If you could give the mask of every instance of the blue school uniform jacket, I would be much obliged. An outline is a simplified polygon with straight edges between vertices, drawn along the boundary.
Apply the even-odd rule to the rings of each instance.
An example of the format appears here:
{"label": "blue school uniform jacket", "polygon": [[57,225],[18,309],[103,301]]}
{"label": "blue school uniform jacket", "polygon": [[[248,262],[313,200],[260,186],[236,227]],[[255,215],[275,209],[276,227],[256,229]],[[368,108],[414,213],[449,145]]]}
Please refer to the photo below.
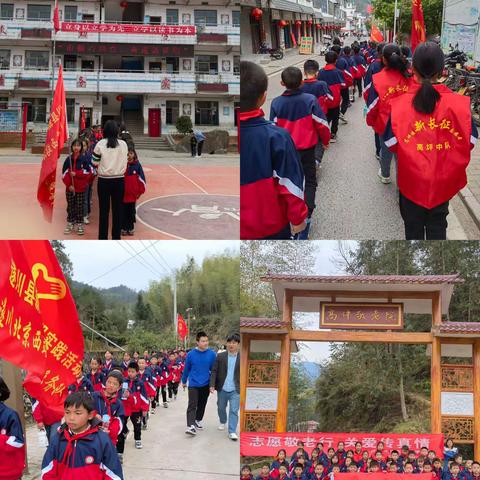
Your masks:
{"label": "blue school uniform jacket", "polygon": [[88,392],[93,393],[94,389],[93,385],[92,384],[89,379],[85,376],[84,375],[80,383],[77,381],[69,386],[68,389],[68,394],[74,393],[78,391],[84,392]]}
{"label": "blue school uniform jacket", "polygon": [[94,421],[88,430],[76,435],[70,432],[66,424],[62,425],[58,435],[53,436],[43,459],[41,479],[46,480],[123,480],[122,468],[116,450],[108,435],[98,429],[98,421]]}
{"label": "blue school uniform jacket", "polygon": [[275,122],[279,126],[289,131],[297,150],[303,150],[315,147],[320,142],[324,145],[328,145],[330,140],[330,129],[324,113],[320,107],[316,98],[312,95],[298,90],[286,90],[281,96],[274,98],[271,104],[270,120]]}
{"label": "blue school uniform jacket", "polygon": [[364,78],[364,90],[363,95],[365,102],[367,102],[369,89],[372,85],[372,79],[373,75],[379,72],[383,69],[383,63],[380,59],[373,62],[369,65]]}
{"label": "blue school uniform jacket", "polygon": [[308,93],[314,95],[317,99],[322,110],[326,114],[328,110],[328,105],[329,101],[333,101],[333,95],[325,81],[314,79],[305,79],[303,84],[300,90],[304,93]]}
{"label": "blue school uniform jacket", "polygon": [[8,480],[17,479],[21,477],[25,464],[25,445],[24,436],[19,416],[16,411],[7,406],[2,402],[0,402],[0,480]]}
{"label": "blue school uniform jacket", "polygon": [[304,176],[299,157],[289,132],[264,119],[262,110],[240,113],[240,122],[241,166],[240,173],[241,177],[240,198],[241,207],[240,234],[241,239],[259,239],[276,234],[281,231],[290,223],[297,225],[301,224],[307,216],[308,209],[304,201]]}

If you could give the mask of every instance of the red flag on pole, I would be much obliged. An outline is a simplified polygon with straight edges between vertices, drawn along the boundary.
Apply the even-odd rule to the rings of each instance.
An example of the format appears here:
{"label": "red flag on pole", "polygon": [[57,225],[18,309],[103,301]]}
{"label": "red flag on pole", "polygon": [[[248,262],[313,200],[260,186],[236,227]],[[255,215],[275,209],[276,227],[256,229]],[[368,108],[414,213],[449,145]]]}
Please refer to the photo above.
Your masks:
{"label": "red flag on pole", "polygon": [[58,8],[58,0],[55,3],[54,13],[53,18],[53,24],[55,32],[56,34],[60,29],[59,11]]}
{"label": "red flag on pole", "polygon": [[39,180],[37,194],[37,198],[43,210],[44,215],[47,221],[52,222],[53,207],[55,195],[55,183],[57,162],[63,147],[68,137],[68,131],[66,113],[66,100],[64,87],[62,66],[60,66],[53,101],[51,107],[50,117],[47,132],[44,151]]}
{"label": "red flag on pole", "polygon": [[411,48],[413,53],[418,44],[422,43],[426,41],[426,36],[423,9],[421,0],[412,0],[412,19],[411,42]]}
{"label": "red flag on pole", "polygon": [[86,128],[86,124],[85,111],[84,107],[82,104],[81,111],[80,129],[80,131],[82,131]]}
{"label": "red flag on pole", "polygon": [[379,42],[383,42],[384,40],[384,38],[382,33],[374,23],[372,21],[370,40],[372,41]]}
{"label": "red flag on pole", "polygon": [[177,330],[179,338],[182,340],[187,336],[188,332],[188,328],[184,319],[182,315],[178,313],[177,318]]}
{"label": "red flag on pole", "polygon": [[0,246],[0,331],[1,357],[28,371],[24,384],[26,391],[54,411],[63,412],[63,403],[67,394],[68,385],[74,382],[81,370],[84,351],[84,340],[75,304],[53,249],[48,241],[37,241],[1,240]]}

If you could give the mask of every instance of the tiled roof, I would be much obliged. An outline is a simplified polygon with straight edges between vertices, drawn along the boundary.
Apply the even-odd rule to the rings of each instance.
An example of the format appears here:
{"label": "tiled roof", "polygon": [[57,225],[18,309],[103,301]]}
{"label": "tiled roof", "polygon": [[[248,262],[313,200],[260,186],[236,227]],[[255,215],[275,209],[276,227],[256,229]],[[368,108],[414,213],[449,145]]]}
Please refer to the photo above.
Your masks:
{"label": "tiled roof", "polygon": [[252,317],[240,317],[240,328],[284,328],[286,325],[283,320],[275,318],[257,317],[256,318]]}
{"label": "tiled roof", "polygon": [[305,283],[355,283],[388,284],[392,283],[417,284],[450,284],[463,283],[464,281],[458,274],[448,275],[426,275],[422,276],[408,275],[353,275],[331,276],[318,276],[286,275],[268,274],[261,277],[262,281],[270,282],[275,281],[283,281]]}
{"label": "tiled roof", "polygon": [[438,327],[438,332],[442,334],[461,334],[480,335],[480,322],[444,322]]}

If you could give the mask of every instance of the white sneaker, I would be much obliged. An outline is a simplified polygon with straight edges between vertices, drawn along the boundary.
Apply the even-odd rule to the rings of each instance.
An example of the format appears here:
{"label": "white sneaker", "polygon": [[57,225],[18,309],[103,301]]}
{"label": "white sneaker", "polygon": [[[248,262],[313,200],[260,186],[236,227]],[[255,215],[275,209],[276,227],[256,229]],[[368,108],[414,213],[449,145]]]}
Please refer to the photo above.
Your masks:
{"label": "white sneaker", "polygon": [[348,124],[348,121],[345,119],[344,114],[340,114],[339,116],[339,120],[344,124]]}
{"label": "white sneaker", "polygon": [[197,421],[196,419],[195,423],[195,427],[200,430],[203,430],[203,425],[201,421]]}
{"label": "white sneaker", "polygon": [[380,179],[383,184],[390,184],[391,182],[391,178],[389,177],[384,177],[382,176],[381,167],[378,172],[378,175]]}
{"label": "white sneaker", "polygon": [[84,219],[84,224],[88,224],[90,223],[89,221],[89,217],[87,216],[85,216]]}
{"label": "white sneaker", "polygon": [[227,436],[233,441],[237,441],[238,439],[238,435],[235,433],[231,433]]}
{"label": "white sneaker", "polygon": [[225,430],[226,424],[221,424],[218,426],[218,430],[223,431]]}
{"label": "white sneaker", "polygon": [[140,440],[136,440],[138,441],[135,441],[135,448],[138,449],[142,449],[142,444]]}
{"label": "white sneaker", "polygon": [[189,426],[191,427],[187,427],[187,430],[186,428],[185,433],[191,435],[195,435],[197,434],[196,429],[194,425]]}

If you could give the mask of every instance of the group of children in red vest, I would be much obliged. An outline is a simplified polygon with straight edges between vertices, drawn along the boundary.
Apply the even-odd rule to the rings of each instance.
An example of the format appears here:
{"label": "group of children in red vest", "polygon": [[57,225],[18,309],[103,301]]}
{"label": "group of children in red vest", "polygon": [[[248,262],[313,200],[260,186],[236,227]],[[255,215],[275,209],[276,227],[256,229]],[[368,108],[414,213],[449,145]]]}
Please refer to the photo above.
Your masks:
{"label": "group of children in red vest", "polygon": [[378,442],[375,451],[366,450],[362,448],[362,442],[356,442],[354,448],[346,450],[344,442],[338,442],[337,449],[331,447],[326,450],[321,442],[308,454],[302,441],[298,443],[298,447],[289,460],[284,449],[279,450],[272,463],[266,462],[262,465],[258,476],[252,475],[252,468],[248,465],[241,466],[240,480],[335,480],[335,474],[342,473],[375,473],[380,472],[414,474],[429,473],[432,480],[480,480],[480,463],[472,460],[464,461],[463,457],[453,445],[453,441],[448,438],[443,454],[443,460],[439,457],[439,453],[422,446],[418,454],[407,445],[402,446],[401,450],[386,450],[383,442]]}
{"label": "group of children in red vest", "polygon": [[[65,160],[62,169],[62,178],[66,188],[67,212],[67,223],[63,233],[67,235],[75,232],[81,236],[85,233],[84,226],[90,223],[91,203],[94,182],[97,174],[96,169],[92,161],[92,156],[96,143],[103,138],[100,127],[95,127],[90,133],[73,140],[70,146],[70,153]],[[146,187],[146,181],[144,172],[132,143],[127,142],[128,148],[128,162],[125,174],[125,181],[122,211],[122,236],[133,236],[136,213],[136,202],[145,191]]]}
{"label": "group of children in red vest", "polygon": [[[339,120],[347,123],[345,114],[357,91],[366,101],[366,123],[375,130],[376,156],[380,163],[379,177],[384,184],[390,183],[390,165],[394,152],[398,158],[397,182],[400,192],[400,209],[405,226],[406,239],[446,239],[448,201],[467,184],[466,170],[478,133],[470,112],[469,97],[455,94],[439,82],[444,68],[444,55],[437,43],[427,42],[417,46],[410,66],[405,48],[395,44],[375,45],[362,49],[357,44],[342,49],[337,43],[325,55],[326,66],[320,69],[317,60],[307,60],[304,65],[304,79],[298,67],[288,67],[282,72],[281,83],[287,90],[271,102],[270,122],[266,121],[261,107],[266,101],[268,79],[262,67],[252,62],[241,62],[240,138],[241,144],[241,239],[307,239],[315,201],[317,184],[316,168],[329,144],[336,141]],[[362,93],[362,77],[365,89]]]}
{"label": "group of children in red vest", "polygon": [[[149,414],[155,414],[161,393],[163,406],[168,408],[168,402],[176,399],[186,356],[185,350],[145,353],[142,358],[136,351],[132,358],[125,352],[123,362],[118,364],[113,360],[111,352],[106,352],[104,362],[96,358],[91,359],[89,373],[79,375],[76,382],[68,387],[68,395],[64,404],[64,412],[58,413],[46,404],[32,399],[32,413],[40,432],[44,432],[49,445],[42,463],[42,479],[78,478],[99,479],[123,479],[122,465],[129,420],[133,425],[135,448],[142,449],[141,433],[147,429]],[[21,476],[24,466],[25,447],[23,430],[17,413],[2,403],[9,397],[9,389],[0,377],[0,480],[18,480]],[[15,457],[19,461],[11,462]]]}

